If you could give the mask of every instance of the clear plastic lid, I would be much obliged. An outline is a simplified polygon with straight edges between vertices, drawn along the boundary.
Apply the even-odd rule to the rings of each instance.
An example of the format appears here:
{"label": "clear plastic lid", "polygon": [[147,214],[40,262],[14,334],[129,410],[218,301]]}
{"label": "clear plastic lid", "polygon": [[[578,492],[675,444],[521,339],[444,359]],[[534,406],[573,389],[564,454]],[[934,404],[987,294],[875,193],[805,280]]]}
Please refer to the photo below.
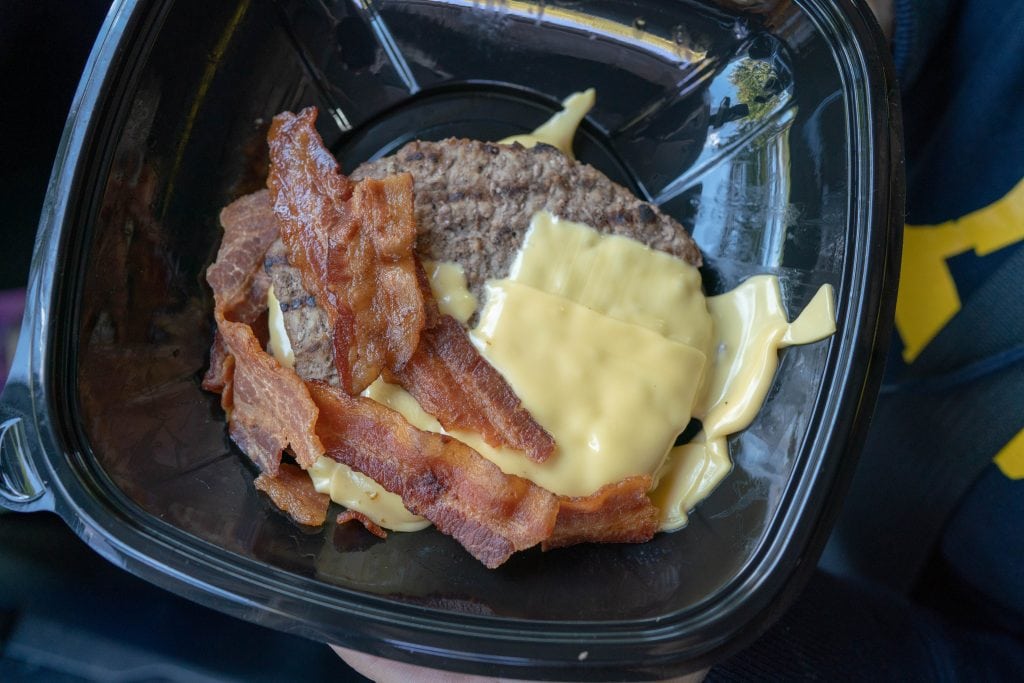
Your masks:
{"label": "clear plastic lid", "polygon": [[[695,669],[747,643],[782,610],[815,562],[855,461],[877,387],[894,301],[903,197],[898,105],[886,48],[872,19],[859,4],[825,2],[486,2],[438,1],[201,3],[141,1],[115,3],[88,65],[65,133],[43,214],[18,357],[0,407],[1,503],[14,510],[53,509],[100,554],[139,575],[198,601],[266,625],[422,665],[511,676],[568,679],[660,677]],[[529,131],[556,111],[563,96],[593,86],[599,95],[576,140],[576,155],[688,227],[705,257],[701,273],[707,294],[722,293],[755,273],[777,275],[791,317],[804,307],[823,283],[836,288],[838,332],[828,342],[786,350],[762,411],[750,427],[728,441],[735,468],[681,529],[640,545],[593,545],[520,553],[496,571],[488,570],[435,530],[396,534],[376,543],[344,526],[307,533],[280,514],[251,486],[256,470],[229,440],[217,397],[199,388],[213,332],[212,299],[203,274],[217,251],[220,207],[265,183],[267,125],[277,112],[318,105],[320,132],[347,172],[414,139],[435,140],[453,136],[493,140]]]}

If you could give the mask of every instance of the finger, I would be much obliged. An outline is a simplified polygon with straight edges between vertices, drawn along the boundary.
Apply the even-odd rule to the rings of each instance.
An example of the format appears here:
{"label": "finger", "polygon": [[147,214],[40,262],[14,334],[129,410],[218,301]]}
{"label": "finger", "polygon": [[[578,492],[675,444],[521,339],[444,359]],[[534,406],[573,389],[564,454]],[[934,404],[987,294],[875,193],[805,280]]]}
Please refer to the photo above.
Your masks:
{"label": "finger", "polygon": [[874,14],[886,38],[891,40],[893,34],[894,22],[894,17],[893,0],[867,0],[867,3]]}
{"label": "finger", "polygon": [[483,677],[425,668],[410,664],[398,662],[340,647],[331,644],[332,649],[350,666],[364,676],[378,683],[406,683],[410,681],[421,683],[498,683],[504,679],[489,677]]}
{"label": "finger", "polygon": [[[364,676],[378,683],[404,683],[415,680],[419,683],[515,683],[521,679],[502,678],[478,676],[431,669],[394,661],[344,648],[331,644],[332,649],[350,666]],[[700,683],[707,674],[708,668],[700,671],[666,680],[662,683]]]}

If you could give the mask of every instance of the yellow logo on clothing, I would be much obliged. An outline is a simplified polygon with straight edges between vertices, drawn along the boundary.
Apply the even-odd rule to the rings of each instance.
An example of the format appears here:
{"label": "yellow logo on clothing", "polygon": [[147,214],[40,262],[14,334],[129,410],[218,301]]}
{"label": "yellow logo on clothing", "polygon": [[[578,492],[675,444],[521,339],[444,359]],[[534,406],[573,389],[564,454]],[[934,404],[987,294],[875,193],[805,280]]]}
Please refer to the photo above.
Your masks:
{"label": "yellow logo on clothing", "polygon": [[[906,362],[911,363],[960,309],[961,304],[956,285],[947,263],[948,258],[972,250],[980,257],[1024,239],[1024,179],[1005,196],[994,203],[959,219],[932,226],[905,226],[901,277],[897,300],[895,319],[896,328],[904,344],[903,357]],[[1020,430],[994,457],[994,462],[1006,476],[1012,479],[1024,479],[1024,430]]]}
{"label": "yellow logo on clothing", "polygon": [[1024,239],[1024,179],[1003,198],[988,206],[958,219],[933,226],[905,226],[901,276],[896,307],[895,324],[904,344],[903,359],[911,363],[960,309],[961,302],[946,259],[971,250],[981,257]]}
{"label": "yellow logo on clothing", "polygon": [[1024,479],[1024,430],[1022,430],[1001,449],[994,459],[995,464],[1000,468],[1004,475],[1011,479]]}

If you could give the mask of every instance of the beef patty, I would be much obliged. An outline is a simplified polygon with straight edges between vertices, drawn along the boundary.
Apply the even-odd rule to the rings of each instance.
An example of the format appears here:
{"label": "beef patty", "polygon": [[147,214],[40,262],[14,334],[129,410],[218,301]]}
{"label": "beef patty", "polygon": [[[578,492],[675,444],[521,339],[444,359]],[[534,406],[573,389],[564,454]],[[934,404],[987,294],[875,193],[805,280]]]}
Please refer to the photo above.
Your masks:
{"label": "beef patty", "polygon": [[505,276],[534,214],[543,209],[562,219],[584,223],[602,232],[633,238],[697,266],[702,263],[699,250],[685,229],[655,206],[642,201],[592,167],[570,159],[555,148],[544,143],[528,149],[518,144],[506,145],[463,139],[449,139],[439,142],[410,142],[394,155],[361,165],[351,176],[354,180],[378,178],[408,171],[414,177],[415,213],[418,225],[417,250],[423,259],[458,262],[465,269],[470,290],[480,299],[484,281]]}
{"label": "beef patty", "polygon": [[[590,225],[600,232],[630,237],[699,267],[701,254],[684,227],[653,205],[646,203],[590,166],[570,159],[552,146],[541,144],[531,148],[461,139],[450,139],[439,142],[410,142],[394,155],[360,165],[351,176],[354,181],[409,172],[414,180],[415,212],[418,228],[417,251],[423,259],[458,262],[465,271],[469,288],[481,303],[484,281],[505,276],[528,228],[533,214],[544,209],[561,218]],[[283,244],[278,240],[268,253],[265,265],[283,310],[285,326],[295,354],[297,374],[306,379],[322,379],[337,385],[326,315],[303,288],[299,272],[288,264]]]}

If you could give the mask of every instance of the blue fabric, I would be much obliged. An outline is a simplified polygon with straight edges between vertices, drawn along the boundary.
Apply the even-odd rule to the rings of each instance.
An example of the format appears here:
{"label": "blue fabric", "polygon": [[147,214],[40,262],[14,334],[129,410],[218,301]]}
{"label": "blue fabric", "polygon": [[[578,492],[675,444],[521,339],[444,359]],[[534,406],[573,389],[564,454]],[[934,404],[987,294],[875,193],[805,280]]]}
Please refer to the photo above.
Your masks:
{"label": "blue fabric", "polygon": [[978,603],[992,623],[1024,638],[1024,480],[1010,480],[994,465],[990,465],[968,494],[945,530],[941,543],[941,552],[945,561],[960,580],[973,587],[981,598]]}
{"label": "blue fabric", "polygon": [[913,80],[904,80],[904,123],[907,163],[907,222],[914,225],[935,224],[963,216],[1003,197],[1024,175],[1024,16],[1024,3],[1016,0],[962,0],[953,4],[942,0],[918,0],[912,3],[918,51],[904,64],[905,77],[913,78],[916,61],[921,60]]}
{"label": "blue fabric", "polygon": [[914,82],[930,54],[940,34],[947,25],[957,3],[953,0],[895,0],[893,4],[893,27],[892,46],[894,63],[900,80],[905,83]]}
{"label": "blue fabric", "polygon": [[[815,578],[791,611],[749,650],[714,668],[708,680],[1024,680],[1024,480],[1012,480],[991,459],[1024,427],[1024,243],[1016,242],[982,255],[969,249],[945,260],[960,300],[960,310],[908,365],[898,335],[889,353],[884,383],[855,479]],[[1024,177],[1024,0],[895,0],[893,53],[902,84],[907,163],[907,223],[929,227],[961,218],[1004,198]],[[1021,227],[1007,225],[1009,236]]]}
{"label": "blue fabric", "polygon": [[[984,508],[991,496],[970,487],[984,469],[1003,475],[987,464],[1024,424],[1024,245],[1019,241],[983,256],[969,250],[946,260],[961,300],[961,309],[910,365],[903,362],[898,335],[890,352],[882,392],[852,489],[823,559],[823,566],[905,592],[913,587],[946,532],[971,528],[981,518],[974,505]],[[896,0],[893,51],[902,79],[907,162],[907,223],[931,226],[960,218],[1002,199],[1024,176],[1024,0]],[[1001,563],[1001,557],[981,555],[1006,543],[1001,525],[979,525],[974,532],[980,535],[970,553],[946,552],[946,559],[965,580],[981,577],[971,567]],[[1024,602],[1024,583],[1017,581],[1015,589]],[[1022,604],[1003,596],[1010,605]]]}
{"label": "blue fabric", "polygon": [[[897,591],[909,591],[923,570],[944,529],[971,484],[1003,446],[1024,426],[1024,297],[1018,296],[1024,276],[1024,249],[1019,249],[963,302],[963,307],[908,369],[902,369],[895,360],[884,384],[854,480],[822,562],[830,570],[881,583]],[[1003,314],[998,324],[991,324],[993,310]]]}
{"label": "blue fabric", "polygon": [[983,627],[968,629],[933,610],[920,607],[903,596],[879,587],[818,572],[786,615],[748,650],[711,668],[706,683],[822,680],[827,681],[1012,681],[1024,678],[1024,650],[1011,634]]}

